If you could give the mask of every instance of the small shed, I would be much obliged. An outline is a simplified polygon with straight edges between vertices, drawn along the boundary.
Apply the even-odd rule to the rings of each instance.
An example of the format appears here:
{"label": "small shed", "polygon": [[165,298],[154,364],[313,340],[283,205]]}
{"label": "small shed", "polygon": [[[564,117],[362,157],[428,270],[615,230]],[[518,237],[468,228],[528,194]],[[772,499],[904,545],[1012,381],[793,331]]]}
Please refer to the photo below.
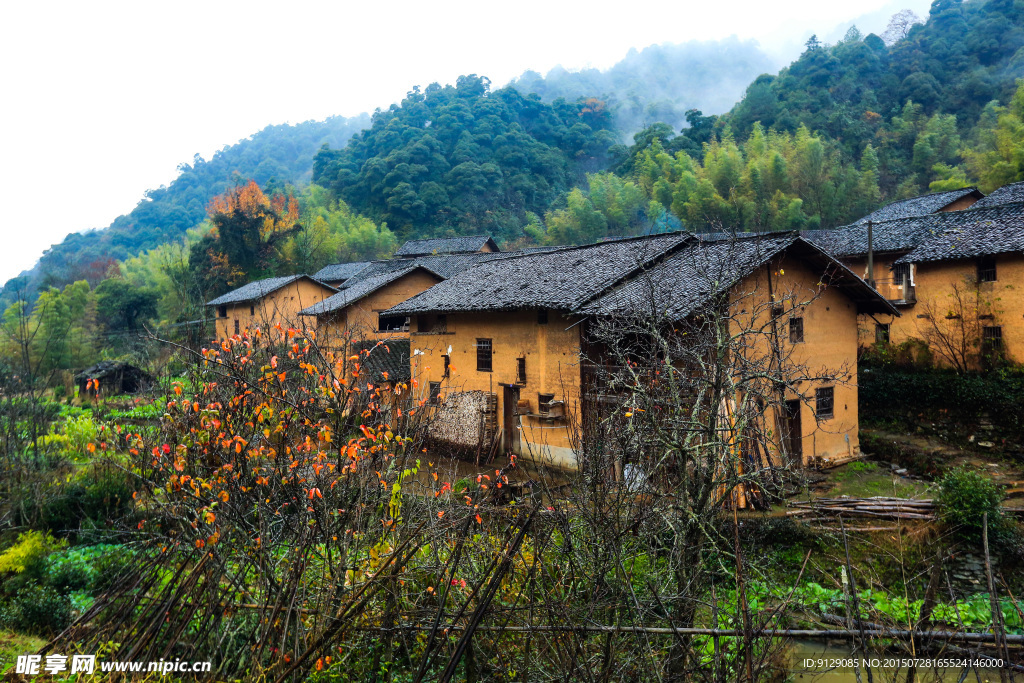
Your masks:
{"label": "small shed", "polygon": [[86,386],[92,380],[98,381],[99,391],[105,395],[113,395],[125,393],[138,393],[148,389],[154,384],[154,377],[140,368],[120,361],[105,360],[101,361],[77,374],[74,379],[81,397],[87,393],[96,394],[95,386],[91,388]]}

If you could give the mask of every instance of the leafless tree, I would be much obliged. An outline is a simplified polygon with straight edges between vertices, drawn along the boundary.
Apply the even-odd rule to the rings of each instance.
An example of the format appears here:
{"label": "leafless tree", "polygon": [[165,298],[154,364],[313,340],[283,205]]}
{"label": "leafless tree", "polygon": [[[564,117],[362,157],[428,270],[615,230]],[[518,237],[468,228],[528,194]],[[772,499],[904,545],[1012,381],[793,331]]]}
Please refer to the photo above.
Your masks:
{"label": "leafless tree", "polygon": [[880,36],[887,46],[891,46],[903,39],[907,36],[914,25],[925,23],[912,9],[903,9],[895,14],[891,17],[886,29]]}
{"label": "leafless tree", "polygon": [[987,321],[994,321],[998,313],[993,302],[981,290],[976,282],[966,278],[960,282],[954,282],[950,291],[941,299],[934,298],[920,302],[919,328],[925,341],[937,357],[961,374],[979,368],[984,363],[994,360],[991,356],[1000,352],[999,348],[986,349],[983,336]]}

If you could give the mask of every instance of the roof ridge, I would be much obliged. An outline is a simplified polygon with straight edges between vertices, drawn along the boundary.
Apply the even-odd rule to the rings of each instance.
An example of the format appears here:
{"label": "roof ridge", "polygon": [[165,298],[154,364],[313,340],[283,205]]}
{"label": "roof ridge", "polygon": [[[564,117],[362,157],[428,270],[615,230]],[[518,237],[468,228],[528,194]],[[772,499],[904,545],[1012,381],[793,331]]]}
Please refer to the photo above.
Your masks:
{"label": "roof ridge", "polygon": [[465,239],[482,238],[493,239],[492,235],[484,234],[478,234],[474,235],[460,235],[448,237],[425,237],[406,240],[403,244],[412,242],[439,240],[454,239]]}

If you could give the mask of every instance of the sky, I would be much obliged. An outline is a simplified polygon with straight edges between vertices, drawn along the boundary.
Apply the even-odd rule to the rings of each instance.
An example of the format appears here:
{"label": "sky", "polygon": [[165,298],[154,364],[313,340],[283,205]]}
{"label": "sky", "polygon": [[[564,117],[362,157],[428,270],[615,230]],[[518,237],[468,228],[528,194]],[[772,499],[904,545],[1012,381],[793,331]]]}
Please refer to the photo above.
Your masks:
{"label": "sky", "polygon": [[216,1],[114,2],[0,2],[0,150],[0,191],[5,209],[0,284],[33,265],[44,250],[70,233],[105,226],[135,206],[147,190],[172,182],[178,165],[200,154],[205,158],[269,125],[368,112],[400,100],[412,86],[453,82],[460,74],[484,74],[498,87],[529,68],[544,73],[558,64],[568,69],[611,67],[632,48],[687,40],[753,39],[782,66],[795,58],[812,32],[828,42],[841,38],[852,22],[865,33],[882,31],[892,13],[908,7],[926,17],[930,0],[862,0],[854,4],[817,0],[670,0],[590,3],[530,0],[513,3],[465,1],[361,3],[294,0],[288,3]]}

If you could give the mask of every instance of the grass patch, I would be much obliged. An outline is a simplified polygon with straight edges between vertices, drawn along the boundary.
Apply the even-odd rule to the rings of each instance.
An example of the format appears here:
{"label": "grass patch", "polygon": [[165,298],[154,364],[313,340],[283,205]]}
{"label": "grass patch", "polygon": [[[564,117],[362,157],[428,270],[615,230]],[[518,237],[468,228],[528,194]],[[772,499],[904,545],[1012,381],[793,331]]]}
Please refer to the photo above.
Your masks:
{"label": "grass patch", "polygon": [[890,469],[870,461],[857,461],[834,469],[829,474],[829,481],[832,485],[831,489],[822,496],[835,497],[844,495],[855,497],[889,496],[907,498],[917,497],[925,493],[928,488],[926,484],[894,475]]}
{"label": "grass patch", "polygon": [[14,669],[18,655],[30,654],[38,651],[47,642],[43,639],[33,636],[19,634],[8,630],[0,630],[0,675]]}

